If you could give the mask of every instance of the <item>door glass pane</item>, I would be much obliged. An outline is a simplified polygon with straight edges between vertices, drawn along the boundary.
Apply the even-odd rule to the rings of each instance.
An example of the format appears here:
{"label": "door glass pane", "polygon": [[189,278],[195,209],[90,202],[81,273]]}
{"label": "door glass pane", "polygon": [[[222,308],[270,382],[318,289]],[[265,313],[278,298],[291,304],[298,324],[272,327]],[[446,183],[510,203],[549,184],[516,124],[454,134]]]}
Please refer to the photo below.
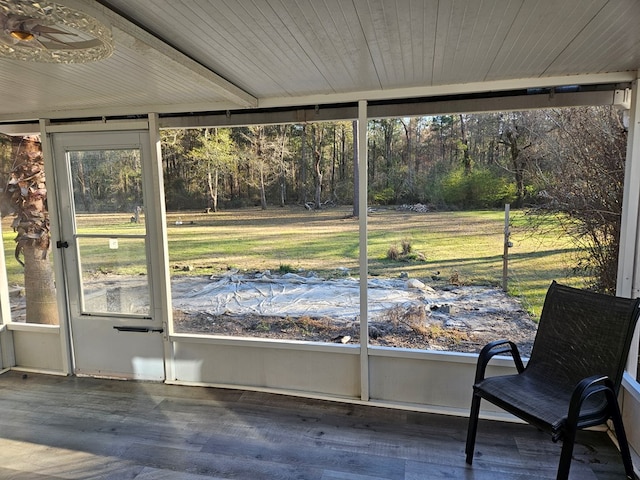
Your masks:
{"label": "door glass pane", "polygon": [[139,149],[119,149],[115,150],[81,151],[69,152],[73,191],[74,204],[76,215],[76,234],[145,234],[142,183],[141,158]]}
{"label": "door glass pane", "polygon": [[149,299],[149,287],[146,269],[145,238],[110,237],[77,237],[78,247],[81,260],[81,276],[84,301],[83,312],[93,312],[148,315],[150,310]]}
{"label": "door glass pane", "polygon": [[139,149],[114,149],[110,150],[76,151],[68,153],[73,193],[73,203],[75,211],[75,234],[77,246],[83,313],[150,315],[150,291],[147,273],[147,261],[142,183],[141,157]]}

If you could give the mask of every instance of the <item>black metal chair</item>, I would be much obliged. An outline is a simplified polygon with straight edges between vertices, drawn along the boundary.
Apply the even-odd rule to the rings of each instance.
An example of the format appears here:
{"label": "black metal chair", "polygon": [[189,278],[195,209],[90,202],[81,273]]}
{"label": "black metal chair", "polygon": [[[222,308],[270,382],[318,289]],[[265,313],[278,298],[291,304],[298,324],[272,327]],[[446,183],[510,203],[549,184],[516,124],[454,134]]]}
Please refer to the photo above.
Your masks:
{"label": "black metal chair", "polygon": [[[615,430],[627,478],[634,479],[633,466],[617,400],[628,353],[634,330],[640,311],[640,299],[635,300],[581,290],[561,285],[553,281],[547,293],[530,359],[525,368],[515,343],[505,340],[491,342],[483,348],[478,359],[466,444],[466,462],[472,465],[481,399],[488,401],[532,425],[551,434],[553,441],[563,441],[557,476],[558,480],[568,479],[575,438],[577,430],[605,423],[611,418]],[[519,374],[485,377],[486,368],[490,359],[497,354],[511,354]]]}

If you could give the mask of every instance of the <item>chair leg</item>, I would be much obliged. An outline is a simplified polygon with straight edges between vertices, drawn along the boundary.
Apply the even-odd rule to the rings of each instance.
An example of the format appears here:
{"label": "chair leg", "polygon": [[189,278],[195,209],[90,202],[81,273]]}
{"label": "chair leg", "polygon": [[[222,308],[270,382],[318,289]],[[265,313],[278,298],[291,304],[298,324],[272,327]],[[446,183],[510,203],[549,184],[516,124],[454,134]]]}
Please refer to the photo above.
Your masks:
{"label": "chair leg", "polygon": [[627,479],[635,480],[635,476],[628,443],[619,406],[613,392],[607,391],[608,402],[610,407],[611,417],[623,462]]}
{"label": "chair leg", "polygon": [[567,427],[563,435],[562,442],[563,442],[556,480],[568,480],[576,434],[576,426],[567,426]]}
{"label": "chair leg", "polygon": [[466,446],[465,450],[466,456],[466,463],[470,465],[472,464],[474,452],[480,406],[481,397],[474,393],[472,400],[468,426]]}

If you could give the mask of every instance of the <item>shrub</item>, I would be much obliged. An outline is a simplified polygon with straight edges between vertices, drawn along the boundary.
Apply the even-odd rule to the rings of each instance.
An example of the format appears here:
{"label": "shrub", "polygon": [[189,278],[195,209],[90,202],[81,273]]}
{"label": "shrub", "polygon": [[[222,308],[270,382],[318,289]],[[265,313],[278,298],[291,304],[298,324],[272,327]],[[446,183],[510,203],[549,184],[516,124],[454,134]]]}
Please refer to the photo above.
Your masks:
{"label": "shrub", "polygon": [[373,193],[373,203],[379,205],[387,205],[392,204],[395,200],[395,193],[392,187],[388,187],[380,191]]}
{"label": "shrub", "polygon": [[402,252],[405,256],[409,254],[409,252],[410,254],[412,249],[410,240],[406,239],[405,239],[401,241]]}
{"label": "shrub", "polygon": [[280,274],[293,273],[297,272],[296,271],[296,269],[290,265],[288,264],[280,264],[280,265],[278,270]]}
{"label": "shrub", "polygon": [[390,246],[387,252],[387,259],[395,261],[398,261],[400,258],[400,251],[396,245],[391,245],[393,246]]}
{"label": "shrub", "polygon": [[512,203],[515,199],[515,186],[512,182],[508,182],[504,177],[497,175],[487,168],[477,168],[467,175],[461,167],[452,171],[442,180],[442,194],[444,201],[448,204],[463,208],[483,208],[498,207],[506,203]]}
{"label": "shrub", "polygon": [[422,262],[426,261],[426,257],[423,253],[417,252],[412,252],[412,248],[410,240],[406,239],[401,241],[401,246],[393,245],[388,248],[386,257],[388,260],[405,262],[418,261]]}

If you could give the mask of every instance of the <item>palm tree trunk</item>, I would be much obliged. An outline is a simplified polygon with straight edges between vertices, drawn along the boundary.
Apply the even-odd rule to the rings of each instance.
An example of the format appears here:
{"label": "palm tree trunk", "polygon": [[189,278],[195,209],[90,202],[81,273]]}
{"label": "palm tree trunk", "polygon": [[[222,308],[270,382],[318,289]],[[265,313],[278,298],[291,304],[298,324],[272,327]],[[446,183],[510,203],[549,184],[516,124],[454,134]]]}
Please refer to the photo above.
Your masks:
{"label": "palm tree trunk", "polygon": [[[9,182],[5,189],[4,194],[15,210],[16,218],[12,224],[17,234],[16,258],[24,267],[26,307],[26,321],[32,323],[59,324],[53,268],[49,253],[50,247],[50,231],[48,213],[46,205],[46,192],[44,166],[40,142],[30,138],[25,138],[14,141],[15,159]],[[24,257],[24,263],[19,259],[20,253]]]}
{"label": "palm tree trunk", "polygon": [[54,277],[50,259],[47,251],[35,246],[26,246],[23,248],[26,307],[26,322],[33,323],[57,325],[59,321]]}

